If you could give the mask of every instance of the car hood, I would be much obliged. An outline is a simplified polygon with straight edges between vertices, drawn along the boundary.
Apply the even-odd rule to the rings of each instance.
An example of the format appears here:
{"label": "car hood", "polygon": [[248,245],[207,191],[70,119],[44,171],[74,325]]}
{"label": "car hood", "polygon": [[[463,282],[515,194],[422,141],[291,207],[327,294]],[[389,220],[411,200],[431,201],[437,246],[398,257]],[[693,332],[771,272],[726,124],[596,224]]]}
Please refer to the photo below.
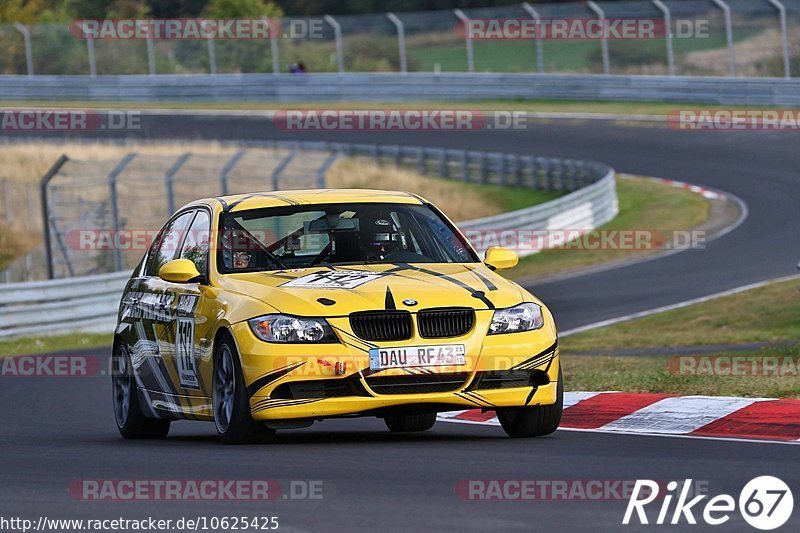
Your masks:
{"label": "car hood", "polygon": [[530,298],[520,287],[490,270],[481,263],[469,264],[399,264],[309,268],[253,273],[231,274],[221,276],[220,285],[224,290],[249,296],[267,304],[281,313],[304,316],[342,316],[356,311],[398,309],[413,311],[434,307],[471,307],[477,310],[510,307]]}

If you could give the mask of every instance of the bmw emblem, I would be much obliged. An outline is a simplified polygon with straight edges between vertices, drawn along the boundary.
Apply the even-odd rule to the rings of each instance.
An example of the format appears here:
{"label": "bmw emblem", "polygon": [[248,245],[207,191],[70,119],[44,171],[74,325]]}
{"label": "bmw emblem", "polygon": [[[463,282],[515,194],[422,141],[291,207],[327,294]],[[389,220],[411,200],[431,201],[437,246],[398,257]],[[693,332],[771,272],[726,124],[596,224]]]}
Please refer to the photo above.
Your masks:
{"label": "bmw emblem", "polygon": [[416,300],[412,299],[406,299],[402,302],[407,306],[413,306],[417,305],[418,302]]}

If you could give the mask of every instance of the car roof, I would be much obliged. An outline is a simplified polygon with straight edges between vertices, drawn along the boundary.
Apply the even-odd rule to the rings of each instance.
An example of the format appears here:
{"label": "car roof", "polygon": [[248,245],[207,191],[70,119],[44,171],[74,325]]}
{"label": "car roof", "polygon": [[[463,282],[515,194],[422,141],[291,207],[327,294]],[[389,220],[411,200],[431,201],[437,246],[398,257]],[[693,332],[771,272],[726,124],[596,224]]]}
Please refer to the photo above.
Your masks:
{"label": "car roof", "polygon": [[[411,193],[394,191],[362,189],[307,189],[301,190],[271,191],[218,197],[215,199],[221,203],[224,210],[234,212],[253,209],[303,204],[311,205],[320,204],[377,203],[390,203],[423,205],[424,200],[418,196]],[[214,199],[200,200],[201,203],[208,203]]]}

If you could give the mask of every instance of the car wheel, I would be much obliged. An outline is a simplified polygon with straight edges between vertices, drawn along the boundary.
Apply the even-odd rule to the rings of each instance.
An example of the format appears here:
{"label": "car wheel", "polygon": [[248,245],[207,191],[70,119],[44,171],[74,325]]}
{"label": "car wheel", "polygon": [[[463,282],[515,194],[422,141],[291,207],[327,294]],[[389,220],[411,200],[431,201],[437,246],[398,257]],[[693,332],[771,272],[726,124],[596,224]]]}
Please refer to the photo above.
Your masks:
{"label": "car wheel", "polygon": [[115,348],[112,359],[113,370],[112,377],[113,404],[116,423],[121,435],[127,439],[153,439],[166,437],[170,428],[170,421],[145,417],[142,412],[139,402],[135,379],[129,354],[124,346],[120,342]]}
{"label": "car wheel", "polygon": [[232,339],[226,335],[221,338],[215,347],[212,398],[215,425],[222,441],[227,444],[248,444],[269,442],[274,439],[275,431],[252,419],[249,400],[244,382],[239,356]]}
{"label": "car wheel", "polygon": [[504,409],[497,409],[497,415],[502,427],[509,437],[522,438],[542,436],[555,432],[560,423],[563,407],[563,381],[561,369],[559,368],[556,403],[552,405]]}
{"label": "car wheel", "polygon": [[385,417],[384,421],[388,429],[392,432],[416,432],[425,431],[433,427],[436,420],[436,413],[426,413],[422,414],[404,415],[391,416]]}

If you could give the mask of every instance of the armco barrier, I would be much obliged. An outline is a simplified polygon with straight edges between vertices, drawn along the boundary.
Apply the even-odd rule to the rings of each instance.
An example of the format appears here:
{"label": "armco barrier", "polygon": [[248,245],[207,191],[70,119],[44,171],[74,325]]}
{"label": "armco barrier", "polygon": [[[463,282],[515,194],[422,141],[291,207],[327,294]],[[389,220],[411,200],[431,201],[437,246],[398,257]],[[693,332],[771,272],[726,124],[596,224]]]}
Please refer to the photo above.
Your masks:
{"label": "armco barrier", "polygon": [[[487,231],[491,232],[491,236],[486,238],[483,245],[475,238],[470,239],[481,255],[488,246],[496,244],[505,245],[502,241],[495,243],[494,238],[502,239],[503,233],[511,233],[512,239],[519,239],[519,230],[546,230],[552,232],[561,230],[594,229],[612,220],[618,214],[618,204],[615,185],[615,173],[610,168],[605,177],[595,183],[552,201],[539,205],[507,213],[461,223],[459,227],[469,239],[472,231],[485,236]],[[518,249],[517,253],[521,256],[531,255],[537,251],[532,249]]]}
{"label": "armco barrier", "polygon": [[[495,216],[464,222],[458,226],[465,232],[482,231],[550,230],[593,229],[613,219],[618,212],[614,170],[602,164],[567,160],[527,157],[505,154],[482,154],[479,163],[480,175],[498,183],[523,184],[507,181],[507,177],[513,175],[533,186],[540,181],[558,184],[558,190],[573,191],[548,203]],[[44,281],[0,284],[0,338],[27,334],[58,333],[85,331],[111,331],[128,272],[117,272],[106,274]],[[424,173],[430,173],[431,164],[445,176],[449,175],[455,162],[471,162],[472,156],[469,152],[438,149],[405,148],[370,145],[338,145],[326,147],[354,155],[369,155],[380,162],[387,158],[396,164],[413,163]],[[462,167],[460,176],[468,180],[470,167]],[[479,252],[484,253],[485,247],[477,245]],[[527,176],[522,176],[523,163]],[[522,255],[532,252],[521,249]],[[493,169],[487,162],[495,162]]]}
{"label": "armco barrier", "polygon": [[39,335],[83,331],[112,331],[122,290],[131,273],[125,272],[55,280],[14,283],[0,285],[0,337],[6,337],[29,334]]}
{"label": "armco barrier", "polygon": [[109,102],[237,102],[365,101],[384,102],[418,100],[437,101],[496,99],[502,100],[537,99],[607,101],[651,101],[781,106],[800,106],[800,79],[617,75],[461,73],[319,73],[299,76],[290,74],[146,75],[98,76],[34,76],[0,75],[0,92],[5,100],[84,101]]}

